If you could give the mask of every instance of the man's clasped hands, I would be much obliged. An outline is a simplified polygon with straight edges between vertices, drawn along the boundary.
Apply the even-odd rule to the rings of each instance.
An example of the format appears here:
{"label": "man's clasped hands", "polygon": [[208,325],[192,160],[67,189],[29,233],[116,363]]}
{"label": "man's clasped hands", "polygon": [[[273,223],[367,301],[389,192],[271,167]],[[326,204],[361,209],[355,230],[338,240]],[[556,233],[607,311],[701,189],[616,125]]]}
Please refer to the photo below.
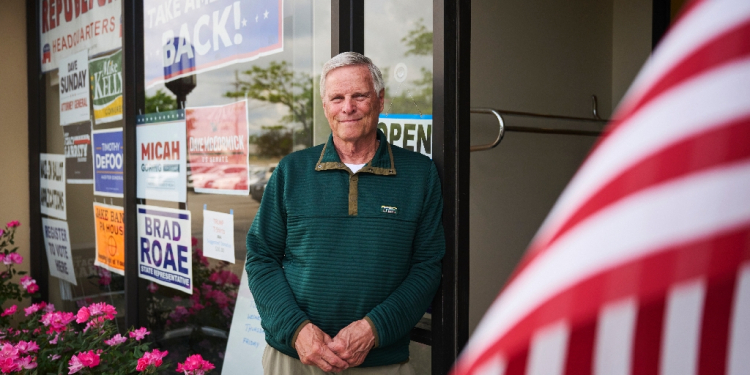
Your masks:
{"label": "man's clasped hands", "polygon": [[300,330],[295,343],[295,347],[303,364],[316,366],[326,372],[340,372],[352,367],[360,365],[375,344],[375,338],[371,326],[365,319],[353,322],[341,330],[333,339],[314,324],[308,323]]}

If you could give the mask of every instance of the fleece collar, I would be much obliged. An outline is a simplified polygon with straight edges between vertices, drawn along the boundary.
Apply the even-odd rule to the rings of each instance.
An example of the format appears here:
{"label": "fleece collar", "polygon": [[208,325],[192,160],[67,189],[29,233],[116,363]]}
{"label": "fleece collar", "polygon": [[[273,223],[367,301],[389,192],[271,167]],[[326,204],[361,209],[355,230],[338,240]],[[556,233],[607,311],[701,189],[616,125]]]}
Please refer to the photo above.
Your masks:
{"label": "fleece collar", "polygon": [[[356,173],[364,172],[379,175],[396,175],[396,171],[391,146],[387,141],[385,136],[380,129],[377,129],[377,136],[380,143],[377,151],[372,159]],[[351,173],[349,169],[341,160],[334,147],[332,133],[323,148],[319,159],[314,167],[316,171],[335,170],[344,170]]]}

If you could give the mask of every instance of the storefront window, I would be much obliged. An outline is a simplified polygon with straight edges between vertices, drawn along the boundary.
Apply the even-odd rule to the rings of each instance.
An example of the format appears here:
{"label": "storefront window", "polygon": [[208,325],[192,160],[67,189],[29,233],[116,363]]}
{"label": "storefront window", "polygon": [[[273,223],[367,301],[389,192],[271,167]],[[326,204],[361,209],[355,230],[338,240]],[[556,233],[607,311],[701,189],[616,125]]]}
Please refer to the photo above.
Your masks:
{"label": "storefront window", "polygon": [[92,303],[103,302],[115,306],[118,312],[115,321],[119,330],[124,332],[125,308],[124,275],[123,170],[122,115],[122,95],[125,79],[122,74],[122,43],[121,4],[117,2],[99,2],[83,9],[56,2],[59,11],[54,11],[55,2],[43,0],[40,4],[40,44],[46,96],[46,150],[41,156],[41,203],[43,232],[50,272],[48,298],[57,310],[73,312]]}
{"label": "storefront window", "polygon": [[330,132],[324,117],[317,115],[319,98],[317,87],[321,66],[330,56],[330,2],[312,2],[299,0],[242,2],[218,0],[210,3],[200,2],[175,12],[170,1],[144,1],[144,29],[145,105],[137,122],[138,153],[136,162],[138,166],[140,293],[148,330],[152,331],[155,346],[167,351],[173,363],[198,353],[217,366],[217,372],[233,373],[233,367],[250,374],[252,365],[258,367],[265,342],[263,332],[249,294],[243,273],[246,253],[245,237],[257,211],[268,179],[279,161],[287,154],[323,142],[317,134]]}

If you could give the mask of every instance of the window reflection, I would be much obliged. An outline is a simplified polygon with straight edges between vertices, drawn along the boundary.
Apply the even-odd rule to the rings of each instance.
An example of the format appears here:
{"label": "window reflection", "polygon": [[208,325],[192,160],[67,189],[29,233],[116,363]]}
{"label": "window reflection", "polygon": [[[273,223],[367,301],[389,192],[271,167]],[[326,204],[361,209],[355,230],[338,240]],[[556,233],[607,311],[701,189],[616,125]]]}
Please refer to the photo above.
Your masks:
{"label": "window reflection", "polygon": [[[141,204],[189,210],[191,214],[193,291],[192,295],[144,280],[140,281],[141,303],[148,328],[153,332],[154,347],[168,351],[173,364],[196,352],[217,366],[217,374],[222,371],[232,324],[246,254],[245,237],[257,211],[268,179],[280,160],[290,153],[322,142],[316,134],[330,132],[324,117],[317,116],[316,82],[323,62],[330,58],[330,1],[316,2],[294,0],[270,3],[283,4],[283,18],[279,26],[283,32],[283,49],[276,47],[270,52],[256,56],[254,60],[237,63],[222,63],[221,67],[200,70],[204,62],[223,57],[214,55],[197,44],[212,40],[210,33],[199,32],[191,41],[195,67],[193,74],[167,82],[157,82],[168,73],[182,70],[190,72],[190,65],[178,66],[177,56],[181,40],[171,39],[175,55],[169,70],[161,70],[156,48],[149,48],[150,42],[144,41],[146,79],[145,114],[184,109],[213,107],[246,101],[248,126],[247,149],[249,169],[241,168],[248,178],[242,183],[249,191],[243,195],[203,194],[201,189],[206,186],[226,190],[234,189],[235,165],[187,163],[187,203],[178,203],[141,199]],[[209,210],[226,213],[233,211],[234,263],[208,258],[203,251],[203,206]],[[243,19],[248,25],[256,23],[254,6],[264,6],[268,0],[241,4],[239,30],[243,30]],[[258,38],[257,43],[276,45],[270,35],[243,33],[242,42],[247,42],[246,38]],[[196,10],[196,17],[202,16],[206,10]],[[262,10],[258,15],[258,24],[264,19]],[[234,27],[233,15],[226,24]],[[147,23],[144,38],[150,38]],[[161,42],[161,35],[151,36]]]}

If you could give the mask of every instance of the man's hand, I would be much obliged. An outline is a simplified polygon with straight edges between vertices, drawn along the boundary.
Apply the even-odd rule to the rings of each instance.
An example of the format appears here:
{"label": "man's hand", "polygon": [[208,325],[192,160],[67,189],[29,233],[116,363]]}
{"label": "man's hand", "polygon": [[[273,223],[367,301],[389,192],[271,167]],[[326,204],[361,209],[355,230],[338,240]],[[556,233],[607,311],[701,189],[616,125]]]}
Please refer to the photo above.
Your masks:
{"label": "man's hand", "polygon": [[361,364],[375,343],[375,338],[370,324],[363,319],[354,322],[342,329],[328,345],[333,352],[348,363],[349,367],[354,367]]}
{"label": "man's hand", "polygon": [[332,343],[332,338],[312,323],[309,323],[300,330],[294,345],[303,364],[316,366],[325,372],[341,372],[349,367],[346,361],[340,358],[330,350],[327,344]]}

